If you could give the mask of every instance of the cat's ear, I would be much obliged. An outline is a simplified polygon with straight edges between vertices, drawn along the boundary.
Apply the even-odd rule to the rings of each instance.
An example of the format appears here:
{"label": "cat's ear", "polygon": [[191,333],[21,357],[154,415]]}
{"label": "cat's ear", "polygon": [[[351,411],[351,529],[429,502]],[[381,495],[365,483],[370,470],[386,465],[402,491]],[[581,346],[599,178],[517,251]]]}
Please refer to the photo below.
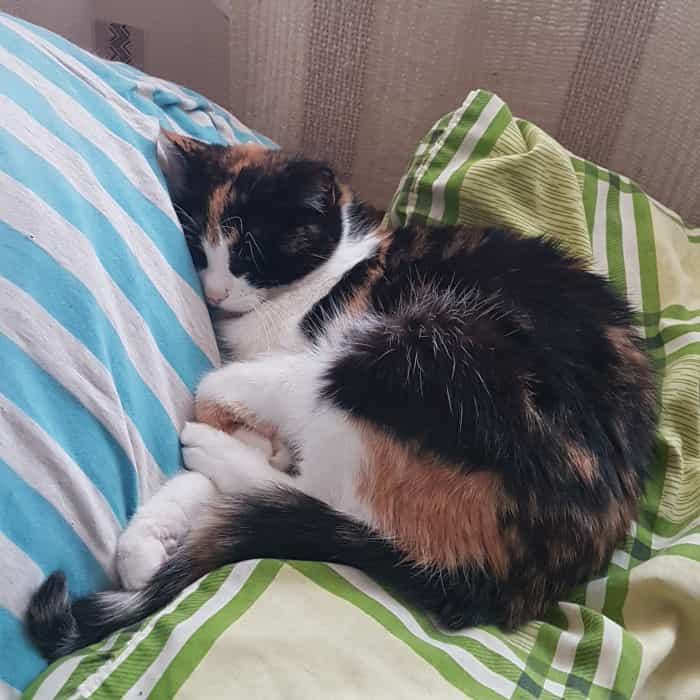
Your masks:
{"label": "cat's ear", "polygon": [[156,148],[158,162],[166,179],[171,196],[175,200],[185,199],[197,172],[201,172],[201,166],[204,161],[211,160],[215,157],[216,147],[191,138],[162,129],[158,137]]}
{"label": "cat's ear", "polygon": [[337,205],[340,195],[340,189],[333,170],[322,162],[304,160],[290,163],[288,171],[290,181],[295,187],[298,205],[315,211],[320,214],[327,214]]}

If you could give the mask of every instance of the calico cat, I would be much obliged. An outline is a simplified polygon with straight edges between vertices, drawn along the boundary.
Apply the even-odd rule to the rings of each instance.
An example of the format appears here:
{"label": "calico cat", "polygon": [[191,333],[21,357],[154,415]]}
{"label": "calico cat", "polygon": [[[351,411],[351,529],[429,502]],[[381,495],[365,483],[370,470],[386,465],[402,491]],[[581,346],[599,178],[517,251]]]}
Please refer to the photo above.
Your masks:
{"label": "calico cat", "polygon": [[54,573],[35,594],[28,612],[29,633],[46,656],[53,659],[146,617],[208,571],[226,563],[261,557],[326,561],[354,565],[432,613],[449,629],[489,622],[510,630],[542,614],[548,605],[605,567],[635,516],[653,446],[656,402],[654,372],[632,323],[630,308],[607,281],[547,240],[501,230],[412,226],[389,231],[379,214],[357,200],[324,164],[251,145],[226,148],[167,134],[160,139],[161,158],[175,204],[208,300],[224,314],[217,329],[233,360],[203,378],[196,395],[196,420],[181,432],[186,468],[138,512],[119,543],[118,564],[125,587],[138,590],[96,593],[70,604],[63,575]]}

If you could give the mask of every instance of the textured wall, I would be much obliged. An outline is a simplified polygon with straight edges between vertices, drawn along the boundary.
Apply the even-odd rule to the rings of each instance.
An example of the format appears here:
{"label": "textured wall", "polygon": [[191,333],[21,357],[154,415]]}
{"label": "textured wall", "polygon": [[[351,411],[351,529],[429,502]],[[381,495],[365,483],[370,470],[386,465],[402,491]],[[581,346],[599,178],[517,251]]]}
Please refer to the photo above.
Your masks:
{"label": "textured wall", "polygon": [[700,82],[696,76],[700,61],[700,2],[694,0],[442,0],[430,3],[421,0],[262,0],[231,3],[231,107],[243,120],[291,148],[299,148],[329,159],[363,195],[385,206],[418,139],[441,114],[454,108],[472,87],[481,87],[499,93],[518,115],[540,124],[573,151],[635,177],[655,196],[694,221],[700,221]]}
{"label": "textured wall", "polygon": [[575,152],[635,178],[655,197],[700,224],[700,79],[700,4],[699,0],[314,0],[0,0],[0,7],[45,25],[87,48],[93,48],[92,25],[94,17],[129,23],[146,30],[146,69],[185,84],[230,107],[241,119],[290,148],[300,149],[330,160],[366,198],[385,207],[418,139],[439,116],[457,106],[471,88],[482,87],[501,94],[516,114],[538,123]]}
{"label": "textured wall", "polygon": [[229,8],[226,0],[217,0],[216,4],[207,0],[0,0],[0,9],[45,27],[91,51],[95,51],[94,23],[95,19],[131,25],[144,31],[144,66],[146,71],[186,85],[225,105],[229,102],[229,26],[225,13]]}
{"label": "textured wall", "polygon": [[91,50],[93,46],[93,0],[0,0],[0,10],[10,13],[34,23],[47,27],[82,47]]}
{"label": "textured wall", "polygon": [[144,30],[145,41],[144,52],[144,66],[146,71],[186,85],[195,90],[222,104],[227,104],[229,95],[228,21],[223,13],[211,2],[203,0],[94,0],[96,17],[114,22],[129,24]]}

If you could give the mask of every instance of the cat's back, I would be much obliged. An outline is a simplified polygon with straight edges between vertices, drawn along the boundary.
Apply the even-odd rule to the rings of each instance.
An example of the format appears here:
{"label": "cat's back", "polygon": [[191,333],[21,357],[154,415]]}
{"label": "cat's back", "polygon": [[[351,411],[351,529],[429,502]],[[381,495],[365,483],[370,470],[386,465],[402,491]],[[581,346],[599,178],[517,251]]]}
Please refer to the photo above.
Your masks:
{"label": "cat's back", "polygon": [[[500,582],[483,603],[509,627],[541,613],[545,605],[604,565],[627,530],[636,511],[653,445],[656,402],[653,366],[633,325],[631,308],[607,280],[588,271],[585,264],[543,238],[529,238],[507,231],[458,228],[427,229],[412,226],[392,232],[379,252],[380,269],[366,267],[345,278],[341,299],[358,322],[335,349],[334,362],[325,377],[324,396],[350,415],[367,438],[367,473],[376,477],[366,488],[367,497],[389,513],[381,523],[391,533],[406,525],[402,541],[418,562],[428,559],[423,554],[439,542],[445,551],[433,555],[448,569],[461,560],[486,562]],[[455,625],[475,621],[459,613]]]}
{"label": "cat's back", "polygon": [[529,237],[505,230],[494,229],[410,227],[397,230],[387,247],[383,275],[373,287],[371,310],[398,324],[419,350],[431,337],[458,366],[450,374],[432,377],[452,384],[456,370],[478,366],[495,399],[511,404],[519,393],[537,398],[543,411],[552,412],[569,403],[591,403],[632,379],[636,387],[650,387],[653,370],[633,323],[633,312],[625,298],[602,276],[592,273],[584,261],[565,252],[559,245],[544,237]]}
{"label": "cat's back", "polygon": [[[344,349],[338,367],[362,366],[365,380],[375,381],[376,395],[368,404],[367,417],[448,460],[465,465],[486,464],[505,474],[514,491],[535,486],[550,487],[555,480],[574,489],[582,485],[591,503],[612,485],[598,483],[609,476],[614,490],[638,493],[651,442],[655,401],[653,368],[634,327],[630,306],[607,280],[587,270],[586,264],[543,237],[528,237],[504,230],[416,226],[395,230],[384,246],[381,275],[375,275],[364,314],[374,322],[362,325]],[[345,396],[348,407],[360,405],[363,387],[337,371],[337,396]],[[618,487],[620,469],[634,472],[627,485]],[[589,463],[575,466],[572,456],[585,454]]]}
{"label": "cat's back", "polygon": [[552,319],[595,323],[629,323],[631,319],[630,307],[605,278],[590,272],[586,263],[581,259],[566,253],[562,246],[543,236],[525,236],[508,230],[459,227],[437,227],[412,226],[398,229],[392,235],[385,256],[385,275],[375,289],[375,301],[380,305],[405,303],[406,298],[416,298],[415,289],[434,290],[438,294],[471,290],[474,295],[490,297],[513,310],[531,313],[533,324],[541,314],[542,331],[551,325]]}

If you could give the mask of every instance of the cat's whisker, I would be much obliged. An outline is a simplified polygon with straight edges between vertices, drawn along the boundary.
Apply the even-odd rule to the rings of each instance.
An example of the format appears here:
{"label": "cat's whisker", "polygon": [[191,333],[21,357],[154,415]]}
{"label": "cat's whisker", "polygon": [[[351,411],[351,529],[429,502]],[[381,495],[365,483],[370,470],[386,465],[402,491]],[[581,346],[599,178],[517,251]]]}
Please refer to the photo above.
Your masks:
{"label": "cat's whisker", "polygon": [[250,252],[251,259],[253,263],[258,271],[260,269],[253,246],[251,243],[250,239],[248,238],[246,242],[247,247]]}
{"label": "cat's whisker", "polygon": [[[221,220],[220,225],[222,228],[226,227],[230,228],[232,225],[240,234],[244,230],[244,226],[243,221],[241,217],[237,215],[226,218],[227,219]],[[236,221],[239,221],[238,225],[236,225]]]}
{"label": "cat's whisker", "polygon": [[264,263],[265,258],[264,254],[255,237],[251,231],[247,231],[246,234],[247,239],[252,242],[261,257]]}

